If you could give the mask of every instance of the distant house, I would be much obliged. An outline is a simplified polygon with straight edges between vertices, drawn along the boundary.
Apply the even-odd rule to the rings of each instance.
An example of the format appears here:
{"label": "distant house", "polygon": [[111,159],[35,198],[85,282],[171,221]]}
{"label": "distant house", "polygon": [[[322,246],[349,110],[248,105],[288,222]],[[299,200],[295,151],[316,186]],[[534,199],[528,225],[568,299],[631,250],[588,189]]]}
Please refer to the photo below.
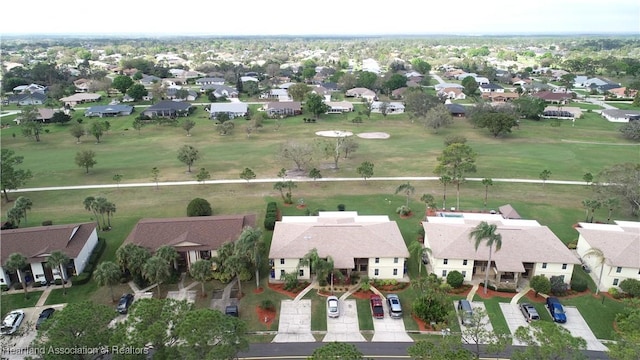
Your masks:
{"label": "distant house", "polygon": [[126,105],[106,105],[104,106],[93,106],[87,109],[84,115],[87,117],[107,117],[124,116],[131,115],[134,109],[132,106]]}
{"label": "distant house", "polygon": [[47,122],[51,121],[56,111],[54,109],[48,108],[38,108],[37,111],[38,111],[37,120],[41,121],[46,123]]}
{"label": "distant house", "polygon": [[[576,229],[579,234],[576,250],[578,254],[591,270],[591,274],[595,277],[601,291],[606,291],[612,287],[618,287],[621,282],[626,279],[633,279],[640,280],[640,222],[624,221],[615,221],[615,224],[580,223]],[[591,249],[599,249],[604,256],[604,264],[600,263],[600,259],[594,255],[587,255]],[[598,279],[601,273],[603,278]]]}
{"label": "distant house", "polygon": [[267,102],[263,107],[266,113],[271,117],[276,116],[293,116],[302,114],[302,107],[301,102],[291,101],[282,101],[280,102]]}
{"label": "distant house", "polygon": [[510,92],[484,92],[480,94],[485,101],[498,102],[505,102],[513,100],[518,98],[519,94],[518,93]]}
{"label": "distant house", "polygon": [[246,103],[238,102],[234,102],[230,103],[212,103],[210,107],[210,118],[216,120],[219,114],[224,113],[228,115],[230,119],[246,116],[248,112],[248,106]]}
{"label": "distant house", "polygon": [[381,113],[383,108],[383,107],[387,106],[385,110],[386,114],[400,114],[405,112],[405,105],[401,102],[387,102],[375,101],[371,103],[371,111],[375,113]]}
{"label": "distant house", "polygon": [[552,106],[546,106],[541,117],[546,118],[550,118],[571,119],[577,119],[582,117],[582,109],[578,107],[553,106]]}
{"label": "distant house", "polygon": [[42,105],[46,102],[47,96],[43,93],[36,92],[34,93],[30,93],[26,92],[28,93],[23,93],[14,95],[10,95],[5,102],[6,104],[27,105]]}
{"label": "distant house", "polygon": [[462,90],[462,88],[455,87],[453,88],[443,88],[439,90],[438,91],[438,95],[446,97],[447,99],[456,100],[462,100],[466,99],[466,95]]}
{"label": "distant house", "polygon": [[205,93],[209,91],[213,93],[216,98],[238,98],[239,92],[234,88],[229,86],[223,85],[217,85],[212,84],[208,85],[204,85],[200,88],[200,92]]}
{"label": "distant house", "polygon": [[441,84],[436,84],[434,87],[436,91],[441,91],[439,90],[446,89],[455,88],[464,89],[464,88],[461,84],[453,83],[439,83]]}
{"label": "distant house", "polygon": [[163,80],[162,79],[156,76],[152,75],[144,75],[139,81],[140,83],[146,87],[152,86],[155,83],[160,82]]}
{"label": "distant house", "polygon": [[88,92],[93,89],[92,88],[95,81],[90,79],[81,78],[74,81],[75,91],[78,92]]}
{"label": "distant house", "polygon": [[348,112],[353,112],[354,110],[354,106],[352,102],[346,101],[333,102],[331,101],[327,101],[323,102],[328,106],[327,114],[328,113],[338,114]]}
{"label": "distant house", "polygon": [[192,107],[191,103],[175,101],[167,100],[163,100],[153,105],[146,109],[142,113],[143,115],[151,117],[158,117],[173,118],[181,116],[188,116]]}
{"label": "distant house", "polygon": [[202,78],[195,80],[195,84],[199,86],[210,85],[224,85],[225,81],[223,78],[213,77],[204,77],[206,78]]}
{"label": "distant house", "polygon": [[[0,231],[0,284],[8,285],[18,281],[17,273],[8,273],[2,266],[11,254],[19,253],[26,257],[28,265],[22,272],[22,278],[30,281],[27,282],[45,282],[49,283],[57,279],[68,279],[72,276],[83,272],[89,260],[91,253],[98,242],[96,222],[86,223],[33,227],[5,230]],[[48,258],[53,251],[60,251],[69,257],[70,261],[60,274],[58,269],[53,269],[47,265]]]}
{"label": "distant house", "polygon": [[617,87],[619,88],[614,88],[609,90],[608,92],[612,95],[617,98],[634,98],[639,90],[631,89],[626,88],[628,87]]}
{"label": "distant house", "polygon": [[145,248],[153,254],[163,245],[172,246],[179,254],[178,264],[179,268],[186,270],[196,261],[203,259],[208,260],[217,255],[217,251],[224,243],[236,241],[246,226],[254,227],[256,223],[256,215],[248,214],[248,215],[209,216],[170,218],[153,218],[141,219],[135,226],[123,243],[123,245],[131,243]]}
{"label": "distant house", "polygon": [[91,102],[96,102],[101,100],[102,96],[96,93],[76,93],[76,94],[58,99],[62,102],[67,106],[77,106],[75,105]]}
{"label": "distant house", "polygon": [[606,109],[601,111],[601,115],[606,119],[611,122],[623,122],[636,121],[640,121],[640,110],[628,110],[610,109]]}
{"label": "distant house", "polygon": [[259,82],[259,79],[257,77],[251,76],[241,76],[241,82],[249,82],[247,81],[254,82]]}
{"label": "distant house", "polygon": [[355,273],[374,279],[387,279],[406,280],[404,270],[409,256],[409,252],[396,222],[383,215],[358,215],[357,212],[343,211],[345,212],[320,212],[318,216],[286,216],[276,223],[268,256],[271,267],[269,282],[280,282],[284,274],[296,273],[299,279],[311,279],[310,266],[300,266],[300,260],[315,248],[321,258],[331,257],[335,269],[341,271],[344,276],[348,277]]}
{"label": "distant house", "polygon": [[490,93],[494,92],[499,93],[504,93],[505,91],[503,87],[499,85],[492,83],[486,83],[488,84],[483,84],[479,85],[479,90],[480,88],[481,93]]}
{"label": "distant house", "polygon": [[541,91],[536,93],[531,94],[531,96],[541,99],[548,103],[565,104],[572,99],[572,95],[569,93],[556,93],[549,91]]}
{"label": "distant house", "polygon": [[474,78],[477,84],[480,85],[485,85],[490,83],[489,79],[485,77],[477,76],[474,77]]}
{"label": "distant house", "polygon": [[365,88],[353,88],[346,91],[345,94],[346,97],[352,97],[365,99],[370,102],[377,100],[377,96],[375,92],[372,90]]}
{"label": "distant house", "polygon": [[445,104],[445,105],[448,109],[450,113],[453,117],[465,117],[466,115],[466,108],[464,105],[458,104],[448,103],[450,104]]}
{"label": "distant house", "polygon": [[14,87],[12,90],[14,94],[20,93],[24,94],[25,93],[46,93],[47,91],[47,87],[42,85],[31,83],[33,84],[26,85],[22,85]]}
{"label": "distant house", "polygon": [[180,86],[174,87],[169,87],[166,91],[166,98],[171,100],[178,101],[194,101],[198,98],[198,93],[193,90],[185,88],[184,91],[179,91],[184,89]]}
{"label": "distant house", "polygon": [[262,99],[276,99],[280,101],[286,101],[290,100],[289,95],[287,89],[275,88],[276,89],[271,89],[261,94],[260,97]]}

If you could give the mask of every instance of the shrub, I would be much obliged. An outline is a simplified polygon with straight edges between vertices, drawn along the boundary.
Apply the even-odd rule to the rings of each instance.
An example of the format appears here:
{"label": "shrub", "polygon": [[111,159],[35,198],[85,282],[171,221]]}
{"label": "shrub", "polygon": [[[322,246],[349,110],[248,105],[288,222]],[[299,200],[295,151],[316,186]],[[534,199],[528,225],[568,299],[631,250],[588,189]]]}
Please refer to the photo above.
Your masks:
{"label": "shrub", "polygon": [[345,204],[338,204],[337,208],[339,212],[340,211],[345,211],[346,207]]}
{"label": "shrub", "polygon": [[3,291],[8,291],[9,287],[9,286],[5,284],[1,284],[3,285],[0,285],[0,291],[5,292]]}
{"label": "shrub", "polygon": [[210,216],[213,214],[212,209],[210,204],[207,200],[200,198],[195,198],[188,204],[187,211],[187,216],[191,217],[200,216]]}
{"label": "shrub", "polygon": [[16,290],[20,290],[23,289],[22,285],[21,283],[17,283],[14,285],[14,289]]}
{"label": "shrub", "polygon": [[361,280],[361,290],[366,292],[370,291],[371,287],[371,285],[370,280],[368,276],[363,276]]}
{"label": "shrub", "polygon": [[270,311],[275,310],[275,305],[273,301],[269,299],[265,299],[263,300],[262,300],[259,306],[263,309],[265,310],[269,310]]}
{"label": "shrub", "polygon": [[517,293],[517,291],[516,289],[508,288],[497,288],[496,290],[497,292],[510,293]]}
{"label": "shrub", "polygon": [[616,299],[619,299],[621,296],[620,292],[617,288],[613,287],[608,290],[608,292],[609,294]]}
{"label": "shrub", "polygon": [[55,285],[62,285],[62,279],[55,279],[54,282]]}
{"label": "shrub", "polygon": [[551,291],[554,295],[558,296],[562,296],[566,295],[567,289],[567,285],[564,281],[563,277],[559,276],[552,276],[550,279],[551,287]]}
{"label": "shrub", "polygon": [[581,278],[573,277],[572,281],[571,282],[571,288],[572,290],[577,292],[581,292],[585,291],[588,287],[587,281]]}
{"label": "shrub", "polygon": [[549,279],[543,275],[535,275],[530,281],[530,286],[536,293],[536,295],[540,293],[547,294],[551,293],[551,284]]}
{"label": "shrub", "polygon": [[269,202],[267,205],[265,217],[264,224],[265,229],[269,230],[273,230],[275,226],[276,220],[277,222],[278,213],[277,204],[274,202]]}
{"label": "shrub", "polygon": [[50,226],[54,223],[53,222],[52,220],[46,220],[42,222],[41,225],[44,226]]}
{"label": "shrub", "polygon": [[[71,279],[71,281],[74,286],[83,285],[87,283],[90,279],[91,275],[87,271],[83,272],[79,275],[73,276]],[[126,280],[125,283],[127,282]]]}
{"label": "shrub", "polygon": [[462,285],[464,281],[464,277],[459,271],[455,270],[453,270],[447,274],[446,281],[452,288],[458,288]]}
{"label": "shrub", "polygon": [[621,290],[633,297],[640,297],[640,281],[635,279],[629,278],[620,282],[619,286]]}
{"label": "shrub", "polygon": [[406,216],[410,214],[411,214],[411,210],[408,206],[404,205],[402,205],[396,209],[396,213],[402,216]]}

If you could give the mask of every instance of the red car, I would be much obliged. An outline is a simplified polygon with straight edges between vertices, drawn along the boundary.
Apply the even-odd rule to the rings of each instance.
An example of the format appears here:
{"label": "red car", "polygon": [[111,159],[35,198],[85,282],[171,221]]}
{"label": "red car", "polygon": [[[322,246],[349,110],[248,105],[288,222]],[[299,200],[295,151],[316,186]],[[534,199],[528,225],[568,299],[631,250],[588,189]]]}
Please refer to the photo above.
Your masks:
{"label": "red car", "polygon": [[372,314],[374,318],[384,318],[384,312],[383,303],[381,297],[375,294],[370,296],[370,302],[371,306]]}

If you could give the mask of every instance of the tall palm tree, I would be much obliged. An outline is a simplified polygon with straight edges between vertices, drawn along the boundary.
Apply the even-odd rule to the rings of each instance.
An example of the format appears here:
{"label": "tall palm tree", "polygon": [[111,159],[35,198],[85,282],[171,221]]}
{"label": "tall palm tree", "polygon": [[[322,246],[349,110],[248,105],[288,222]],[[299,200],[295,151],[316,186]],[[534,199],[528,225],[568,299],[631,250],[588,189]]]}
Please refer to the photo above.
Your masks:
{"label": "tall palm tree", "polygon": [[68,264],[70,260],[67,255],[60,251],[54,251],[48,256],[47,263],[52,269],[56,267],[60,275],[62,282],[63,292],[66,296],[66,289],[65,285],[66,279],[66,272],[64,268]]}
{"label": "tall palm tree", "polygon": [[493,180],[490,178],[485,178],[481,181],[485,188],[484,205],[485,211],[487,206],[488,192],[488,188],[493,185]]}
{"label": "tall palm tree", "polygon": [[395,191],[395,195],[401,192],[405,194],[406,198],[406,206],[409,207],[409,200],[410,196],[414,194],[415,190],[415,189],[409,182],[399,185]]}
{"label": "tall palm tree", "polygon": [[172,268],[176,269],[177,267],[177,261],[179,257],[177,250],[173,247],[169,245],[162,245],[156,250],[155,255],[163,259],[172,266]]}
{"label": "tall palm tree", "polygon": [[608,209],[608,214],[607,223],[610,223],[611,219],[611,216],[614,209],[619,206],[619,199],[615,197],[611,197],[613,198],[607,198],[607,199],[603,201],[602,205],[607,209]]}
{"label": "tall palm tree", "polygon": [[15,207],[21,210],[22,214],[22,216],[25,221],[25,225],[27,222],[27,211],[32,209],[33,203],[29,198],[22,196],[21,196],[16,199],[14,206]]}
{"label": "tall palm tree", "polygon": [[83,201],[83,203],[85,210],[90,211],[92,212],[96,221],[96,223],[99,229],[100,225],[96,205],[96,201],[95,197],[91,196],[88,197],[86,197]]}
{"label": "tall palm tree", "polygon": [[93,273],[93,276],[99,286],[109,286],[112,302],[116,301],[113,291],[113,286],[118,284],[120,280],[121,273],[120,269],[116,263],[111,261],[104,261],[97,266]]}
{"label": "tall palm tree", "polygon": [[590,248],[585,252],[583,256],[587,256],[590,257],[592,256],[596,258],[596,263],[601,266],[600,267],[600,273],[596,290],[596,295],[600,294],[599,293],[601,283],[602,279],[604,266],[606,261],[606,258],[603,251],[601,249],[597,248]]}
{"label": "tall palm tree", "polygon": [[18,228],[20,224],[21,220],[23,216],[23,211],[19,208],[14,206],[7,211],[7,218],[10,223],[16,228]]}
{"label": "tall palm tree", "polygon": [[440,177],[439,180],[443,185],[443,210],[447,209],[446,208],[446,194],[447,184],[451,183],[452,182],[452,178],[451,177],[447,175],[444,175]]}
{"label": "tall palm tree", "polygon": [[484,294],[486,294],[491,266],[493,245],[494,246],[495,244],[496,252],[500,250],[502,243],[502,239],[501,234],[496,234],[497,225],[493,224],[488,224],[485,220],[476,226],[469,234],[469,238],[475,240],[475,248],[476,252],[481,243],[485,241],[485,245],[489,247],[489,254],[487,267],[485,271]]}
{"label": "tall palm tree", "polygon": [[423,246],[424,245],[417,241],[415,241],[411,243],[411,244],[408,248],[408,249],[412,256],[416,258],[419,271],[419,275],[421,278],[421,273],[423,265],[422,264],[422,258],[424,254],[431,254],[431,249]]}
{"label": "tall palm tree", "polygon": [[109,209],[109,203],[107,199],[103,197],[97,197],[95,200],[95,204],[96,210],[100,215],[102,220],[102,224],[101,229],[103,230],[108,230],[107,223],[105,220],[105,215],[107,212],[108,207]]}
{"label": "tall palm tree", "polygon": [[225,269],[233,275],[231,276],[237,277],[238,286],[239,294],[242,294],[241,282],[240,275],[242,271],[247,265],[244,257],[242,253],[240,252],[239,247],[236,246],[233,254],[225,259],[224,262]]}
{"label": "tall palm tree", "polygon": [[142,274],[149,282],[153,283],[157,283],[158,296],[160,299],[160,287],[162,283],[168,279],[171,275],[170,270],[169,271],[170,265],[165,260],[157,256],[153,256],[147,260],[142,267]]}
{"label": "tall palm tree", "polygon": [[18,278],[22,285],[23,291],[24,289],[25,299],[28,299],[28,293],[27,289],[26,282],[22,274],[22,270],[28,265],[27,258],[23,255],[19,253],[12,253],[8,258],[3,266],[6,271],[11,272],[17,272]]}
{"label": "tall palm tree", "polygon": [[331,274],[334,269],[334,264],[333,259],[329,256],[326,257],[326,259],[320,257],[316,249],[314,248],[307,253],[300,261],[297,268],[304,266],[310,266],[310,272],[316,274],[317,279],[321,279],[325,280]]}
{"label": "tall palm tree", "polygon": [[107,228],[110,229],[111,229],[111,218],[116,211],[116,206],[115,204],[111,202],[107,202],[107,203],[105,206],[105,211],[107,215]]}
{"label": "tall palm tree", "polygon": [[141,275],[143,265],[145,264],[150,255],[147,249],[133,243],[129,243],[117,249],[116,254],[116,261],[123,271],[127,269],[132,276]]}
{"label": "tall palm tree", "polygon": [[260,287],[259,283],[260,279],[259,274],[260,267],[262,262],[261,257],[264,247],[264,243],[262,239],[262,232],[260,228],[245,227],[239,237],[237,244],[241,249],[241,250],[249,259],[255,269],[256,290]]}
{"label": "tall palm tree", "polygon": [[202,291],[202,297],[206,296],[204,284],[211,277],[212,271],[212,266],[211,261],[202,259],[200,259],[191,264],[189,271],[190,274],[193,278],[201,283]]}

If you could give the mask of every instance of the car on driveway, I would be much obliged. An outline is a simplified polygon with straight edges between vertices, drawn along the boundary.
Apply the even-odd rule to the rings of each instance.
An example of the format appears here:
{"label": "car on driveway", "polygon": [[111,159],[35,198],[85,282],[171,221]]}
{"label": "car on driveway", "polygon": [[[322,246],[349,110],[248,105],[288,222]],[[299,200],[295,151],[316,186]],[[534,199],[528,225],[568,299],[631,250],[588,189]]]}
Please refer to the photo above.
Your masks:
{"label": "car on driveway", "polygon": [[8,313],[4,319],[3,318],[2,324],[0,329],[0,333],[4,335],[10,335],[15,333],[18,329],[25,317],[25,312],[22,310],[15,310]]}
{"label": "car on driveway", "polygon": [[127,294],[122,295],[119,301],[117,308],[118,313],[123,314],[127,314],[128,310],[134,299],[134,295],[129,293]]}
{"label": "car on driveway", "polygon": [[536,309],[531,304],[527,303],[521,303],[520,305],[520,309],[524,316],[526,321],[529,322],[540,319],[539,315]]}
{"label": "car on driveway", "polygon": [[396,318],[398,319],[402,318],[403,313],[402,312],[402,308],[400,300],[397,294],[388,294],[387,297],[387,301],[389,309],[389,313],[392,318]]}
{"label": "car on driveway", "polygon": [[384,311],[383,304],[382,300],[380,296],[376,294],[374,294],[370,296],[370,301],[372,314],[374,318],[379,319],[385,318],[384,317]]}
{"label": "car on driveway", "polygon": [[37,320],[36,325],[36,329],[40,329],[42,323],[44,322],[52,316],[56,309],[52,308],[45,308],[40,314]]}
{"label": "car on driveway", "polygon": [[546,304],[552,318],[555,322],[562,323],[566,323],[566,315],[564,309],[562,305],[556,297],[548,297],[546,300]]}
{"label": "car on driveway", "polygon": [[339,301],[337,297],[335,296],[329,296],[327,299],[327,313],[330,318],[335,318],[339,317],[340,313],[339,308]]}

